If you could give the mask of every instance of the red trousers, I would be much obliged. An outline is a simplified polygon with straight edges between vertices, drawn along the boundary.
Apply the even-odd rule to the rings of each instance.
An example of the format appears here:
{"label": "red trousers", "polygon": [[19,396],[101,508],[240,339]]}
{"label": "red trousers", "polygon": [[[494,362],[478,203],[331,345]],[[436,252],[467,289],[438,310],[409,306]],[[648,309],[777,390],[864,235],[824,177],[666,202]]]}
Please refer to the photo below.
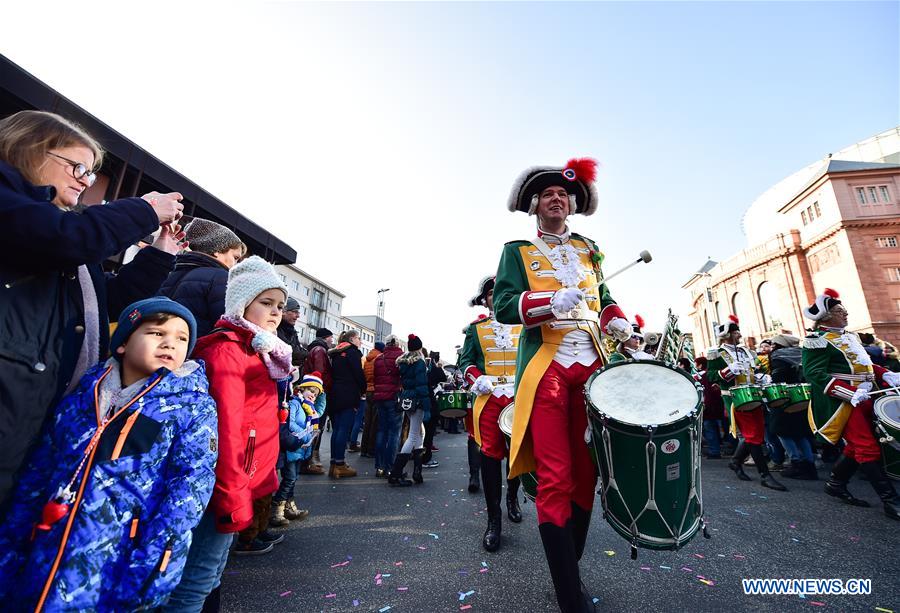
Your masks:
{"label": "red trousers", "polygon": [[880,446],[874,434],[873,425],[873,401],[869,399],[852,408],[850,416],[842,434],[846,443],[843,454],[859,463],[871,462],[879,460],[881,456]]}
{"label": "red trousers", "polygon": [[529,430],[533,445],[538,484],[536,503],[539,524],[547,522],[563,527],[571,516],[573,502],[589,513],[593,506],[597,478],[596,471],[584,438],[588,423],[585,405],[584,385],[590,375],[602,365],[599,359],[590,366],[575,364],[567,368],[554,361],[547,370],[537,387],[530,419]]}
{"label": "red trousers", "polygon": [[481,451],[485,456],[498,460],[508,456],[508,448],[507,441],[499,426],[499,417],[502,410],[514,400],[507,396],[496,397],[492,395],[487,401],[480,414],[479,421],[479,429],[482,442]]}
{"label": "red trousers", "polygon": [[473,416],[473,412],[469,410],[464,417],[464,426],[469,438],[475,441],[474,433]]}
{"label": "red trousers", "polygon": [[748,444],[763,445],[765,438],[765,421],[762,406],[750,411],[733,411],[734,417],[738,431]]}

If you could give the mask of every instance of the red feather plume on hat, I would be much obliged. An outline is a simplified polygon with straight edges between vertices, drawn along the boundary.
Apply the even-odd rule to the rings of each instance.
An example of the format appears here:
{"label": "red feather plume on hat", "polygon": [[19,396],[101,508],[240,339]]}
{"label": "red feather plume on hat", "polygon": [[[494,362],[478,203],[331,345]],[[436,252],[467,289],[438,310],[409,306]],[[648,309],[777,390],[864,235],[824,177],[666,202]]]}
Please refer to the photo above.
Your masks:
{"label": "red feather plume on hat", "polygon": [[643,329],[645,322],[643,318],[638,314],[636,314],[635,317],[635,321],[637,324],[639,328]]}
{"label": "red feather plume on hat", "polygon": [[735,324],[739,324],[739,320],[737,316],[732,314],[733,315],[729,315],[729,320]]}
{"label": "red feather plume on hat", "polygon": [[597,161],[590,158],[573,158],[568,161],[564,169],[565,170],[569,169],[573,170],[577,179],[588,184],[593,183],[596,178],[597,172]]}
{"label": "red feather plume on hat", "polygon": [[478,320],[482,320],[487,318],[487,315],[483,313],[480,313],[477,318]]}
{"label": "red feather plume on hat", "polygon": [[825,288],[823,292],[823,294],[835,299],[839,299],[839,294],[836,290],[829,288]]}

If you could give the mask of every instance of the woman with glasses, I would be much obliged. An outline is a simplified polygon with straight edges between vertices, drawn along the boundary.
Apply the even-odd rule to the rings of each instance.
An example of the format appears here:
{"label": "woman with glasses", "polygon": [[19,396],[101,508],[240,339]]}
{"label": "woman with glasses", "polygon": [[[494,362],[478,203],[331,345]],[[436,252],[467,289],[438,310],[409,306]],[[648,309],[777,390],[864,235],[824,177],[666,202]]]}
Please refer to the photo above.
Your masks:
{"label": "woman with glasses", "polygon": [[[73,390],[85,370],[108,353],[109,313],[116,315],[128,304],[154,295],[170,271],[183,237],[177,222],[181,215],[180,195],[151,193],[139,198],[127,198],[73,212],[83,192],[94,183],[104,155],[98,143],[78,126],[55,114],[37,111],[23,111],[0,120],[0,227],[4,229],[5,255],[0,264],[0,521],[4,514],[15,477],[50,410],[65,392]],[[105,274],[100,264],[162,226],[154,245],[143,250],[115,276]]]}

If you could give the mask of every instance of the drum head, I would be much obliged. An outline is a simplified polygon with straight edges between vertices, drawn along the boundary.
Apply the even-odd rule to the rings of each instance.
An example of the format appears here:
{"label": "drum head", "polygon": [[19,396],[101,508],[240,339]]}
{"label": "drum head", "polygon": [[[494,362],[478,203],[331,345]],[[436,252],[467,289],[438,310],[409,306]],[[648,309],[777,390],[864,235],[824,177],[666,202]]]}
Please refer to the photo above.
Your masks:
{"label": "drum head", "polygon": [[874,406],[874,412],[877,418],[883,422],[890,425],[896,429],[900,429],[900,396],[894,395],[889,396],[883,396],[875,401]]}
{"label": "drum head", "polygon": [[501,411],[499,418],[499,427],[502,433],[504,433],[507,437],[511,437],[512,433],[514,413],[514,403],[511,403]]}
{"label": "drum head", "polygon": [[588,382],[587,397],[593,409],[623,423],[635,425],[658,425],[672,423],[688,415],[698,407],[701,399],[700,392],[689,376],[660,362],[649,361],[618,363],[606,367],[594,374]]}

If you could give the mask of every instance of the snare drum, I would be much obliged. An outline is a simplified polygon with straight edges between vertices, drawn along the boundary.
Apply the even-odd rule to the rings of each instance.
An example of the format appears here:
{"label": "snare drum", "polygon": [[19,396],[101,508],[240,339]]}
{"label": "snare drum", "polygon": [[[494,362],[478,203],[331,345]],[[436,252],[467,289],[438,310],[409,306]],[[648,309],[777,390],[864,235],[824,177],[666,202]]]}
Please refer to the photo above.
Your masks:
{"label": "snare drum", "polygon": [[878,398],[874,403],[874,410],[876,433],[881,444],[882,460],[886,472],[891,479],[900,480],[900,395],[889,395]]}
{"label": "snare drum", "polygon": [[788,386],[788,392],[789,400],[783,409],[787,413],[793,413],[807,410],[811,397],[811,388],[810,384],[803,383],[799,384],[793,384]]}
{"label": "snare drum", "polygon": [[774,383],[763,386],[763,394],[767,401],[768,406],[772,409],[779,409],[789,402],[788,384],[784,383]]}
{"label": "snare drum", "polygon": [[[510,443],[512,433],[514,413],[514,403],[511,403],[501,411],[499,418],[499,428],[506,438],[508,447]],[[537,478],[536,473],[532,472],[520,475],[520,480],[524,494],[531,500],[535,501],[537,494]]]}
{"label": "snare drum", "polygon": [[734,410],[739,411],[752,411],[762,405],[764,396],[762,387],[755,385],[742,385],[735,386],[727,390],[730,394]]}
{"label": "snare drum", "polygon": [[584,387],[590,425],[588,433],[601,476],[601,499],[605,518],[614,530],[632,543],[632,557],[636,557],[637,547],[665,550],[678,549],[690,540],[704,526],[702,502],[700,455],[702,416],[701,390],[686,373],[660,361],[621,362],[610,364],[591,375]]}
{"label": "snare drum", "polygon": [[471,395],[464,391],[446,391],[437,393],[437,399],[440,416],[447,418],[457,418],[466,416],[471,410],[472,406]]}

